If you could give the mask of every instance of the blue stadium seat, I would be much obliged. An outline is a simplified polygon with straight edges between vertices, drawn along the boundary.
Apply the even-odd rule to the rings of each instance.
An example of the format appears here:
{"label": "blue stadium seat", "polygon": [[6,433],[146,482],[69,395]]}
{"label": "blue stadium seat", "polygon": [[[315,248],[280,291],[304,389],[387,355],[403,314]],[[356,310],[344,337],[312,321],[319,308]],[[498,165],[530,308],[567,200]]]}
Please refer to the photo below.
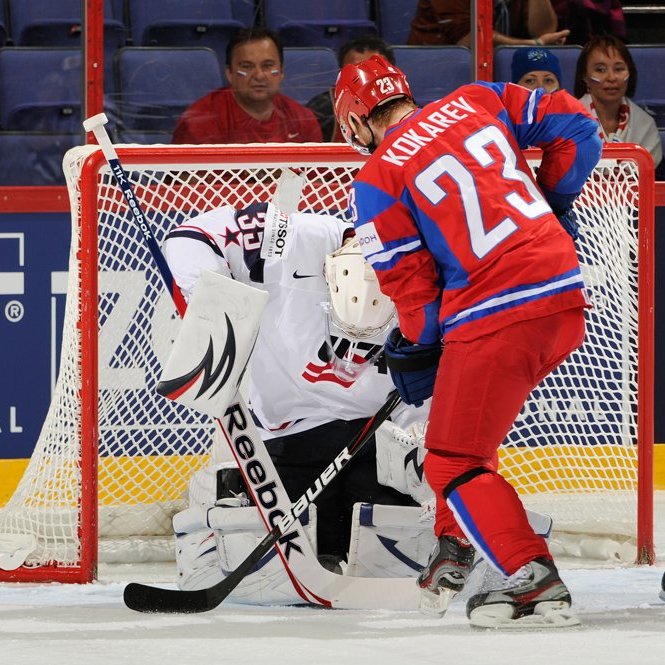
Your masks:
{"label": "blue stadium seat", "polygon": [[42,133],[30,132],[26,133],[10,132],[0,132],[0,155],[4,156],[0,161],[0,186],[44,186],[65,185],[65,179],[62,167],[63,154],[70,148],[83,143],[83,136],[81,132],[64,134]]}
{"label": "blue stadium seat", "polygon": [[[8,15],[11,22],[11,34],[14,46],[55,46],[69,48],[79,48],[81,44],[82,28],[82,0],[8,0]],[[126,44],[127,31],[121,17],[116,18],[112,0],[104,0],[104,54],[105,64],[105,85],[108,89],[111,84],[111,64],[114,51]]]}
{"label": "blue stadium seat", "polygon": [[81,130],[81,51],[77,49],[16,47],[0,49],[0,131],[45,131],[61,133],[75,133]]}
{"label": "blue stadium seat", "polygon": [[110,0],[110,13],[107,14],[107,6],[105,3],[104,13],[105,11],[105,17],[112,18],[116,20],[120,21],[126,24],[125,19],[125,0]]}
{"label": "blue stadium seat", "polygon": [[[563,88],[572,94],[574,89],[576,64],[582,49],[580,45],[568,45],[564,46],[556,46],[548,47],[557,57],[559,61],[561,69],[563,81],[560,82]],[[516,48],[526,48],[522,47],[499,46],[494,49],[494,81],[511,81],[511,64],[513,55]]]}
{"label": "blue stadium seat", "polygon": [[234,19],[230,0],[130,0],[128,6],[129,21],[134,46],[143,46],[207,47],[215,51],[222,62],[225,58],[226,45],[234,33],[246,25]]}
{"label": "blue stadium seat", "polygon": [[340,46],[350,39],[364,35],[378,35],[377,25],[369,19],[369,0],[337,0],[333,2],[313,2],[309,0],[264,0],[264,19],[266,27],[279,33],[284,46],[312,46],[332,48],[336,53]]}
{"label": "blue stadium seat", "polygon": [[250,27],[256,24],[259,11],[259,5],[258,0],[231,0],[232,18],[239,21],[245,26]]}
{"label": "blue stadium seat", "polygon": [[[7,0],[8,14],[14,46],[52,46],[75,47],[80,45],[82,30],[82,0]],[[124,45],[126,38],[126,29],[121,17],[114,16],[116,12],[110,0],[104,0],[104,30],[105,52],[111,54],[115,49]]]}
{"label": "blue stadium seat", "polygon": [[392,45],[406,45],[411,26],[411,22],[415,14],[418,0],[376,0],[377,4],[380,35],[386,42]]}
{"label": "blue stadium seat", "polygon": [[302,104],[306,104],[312,97],[330,88],[335,83],[339,68],[336,54],[331,49],[325,48],[307,47],[301,48],[289,47],[284,49],[284,64],[285,74],[280,91],[284,94],[294,99]]}
{"label": "blue stadium seat", "polygon": [[637,71],[637,84],[636,91],[632,99],[636,103],[645,108],[653,115],[659,128],[665,129],[665,77],[662,70],[665,59],[665,45],[630,45],[629,50],[635,63]]}
{"label": "blue stadium seat", "polygon": [[394,46],[394,52],[397,66],[405,72],[415,100],[420,106],[443,97],[452,92],[461,85],[471,82],[471,54],[468,48],[460,46]]}
{"label": "blue stadium seat", "polygon": [[172,132],[180,115],[194,101],[224,84],[218,59],[214,51],[206,48],[126,47],[117,51],[114,62],[114,71],[118,96],[119,130]]}

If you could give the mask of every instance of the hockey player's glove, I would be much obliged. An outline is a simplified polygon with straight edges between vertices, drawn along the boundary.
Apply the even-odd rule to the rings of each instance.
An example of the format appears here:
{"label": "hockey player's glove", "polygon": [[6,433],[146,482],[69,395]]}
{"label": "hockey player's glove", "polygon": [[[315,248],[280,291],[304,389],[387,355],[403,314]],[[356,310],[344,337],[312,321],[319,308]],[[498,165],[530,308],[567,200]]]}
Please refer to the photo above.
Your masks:
{"label": "hockey player's glove", "polygon": [[385,358],[393,382],[398,391],[403,402],[419,407],[427,399],[432,396],[439,362],[443,347],[441,343],[429,344],[414,344],[402,336],[400,329],[395,327],[389,334],[385,347]]}
{"label": "hockey player's glove", "polygon": [[575,240],[578,238],[579,232],[577,217],[573,207],[573,203],[578,196],[575,194],[563,194],[546,189],[541,184],[541,189],[545,199],[552,209],[553,212],[558,219],[565,231]]}
{"label": "hockey player's glove", "polygon": [[564,210],[559,210],[553,209],[554,214],[558,219],[565,231],[571,236],[573,240],[577,240],[579,233],[579,226],[577,220],[577,216],[572,206]]}

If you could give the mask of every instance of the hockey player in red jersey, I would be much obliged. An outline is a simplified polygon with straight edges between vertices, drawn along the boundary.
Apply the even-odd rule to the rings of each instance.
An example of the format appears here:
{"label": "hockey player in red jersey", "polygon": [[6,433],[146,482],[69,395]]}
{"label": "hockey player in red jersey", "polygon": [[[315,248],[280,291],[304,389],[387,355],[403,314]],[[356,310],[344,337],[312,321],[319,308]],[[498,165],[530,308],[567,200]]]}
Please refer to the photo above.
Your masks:
{"label": "hockey player in red jersey", "polygon": [[[525,619],[532,625],[573,625],[579,622],[569,611],[571,598],[556,569],[546,543],[530,528],[521,502],[511,485],[497,472],[497,452],[531,390],[583,343],[584,333],[584,286],[574,245],[577,229],[572,205],[601,154],[596,125],[578,101],[563,91],[551,94],[506,83],[473,83],[421,109],[415,105],[405,75],[378,55],[342,69],[335,88],[335,110],[344,138],[356,149],[371,156],[354,181],[351,202],[358,237],[365,256],[377,273],[382,291],[394,301],[400,325],[390,335],[385,349],[393,379],[405,402],[416,403],[434,394],[426,436],[425,475],[437,498],[435,533],[439,541],[419,579],[425,607],[443,615],[450,599],[463,588],[476,549],[507,579],[503,588],[470,597],[466,613],[475,626],[495,626]],[[535,180],[520,150],[529,146],[542,147],[543,159]]]}

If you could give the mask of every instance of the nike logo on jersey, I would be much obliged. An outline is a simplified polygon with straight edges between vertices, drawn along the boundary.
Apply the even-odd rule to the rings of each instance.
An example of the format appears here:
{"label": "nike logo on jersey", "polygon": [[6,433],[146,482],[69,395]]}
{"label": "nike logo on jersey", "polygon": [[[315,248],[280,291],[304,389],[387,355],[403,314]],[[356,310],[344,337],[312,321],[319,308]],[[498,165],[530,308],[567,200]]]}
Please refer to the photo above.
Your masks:
{"label": "nike logo on jersey", "polygon": [[300,279],[316,277],[318,275],[313,275],[305,274],[307,275],[298,274],[297,269],[293,274],[293,278],[296,279]]}
{"label": "nike logo on jersey", "polygon": [[292,139],[298,136],[299,136],[299,132],[295,132],[297,133],[289,133],[288,135],[288,139]]}

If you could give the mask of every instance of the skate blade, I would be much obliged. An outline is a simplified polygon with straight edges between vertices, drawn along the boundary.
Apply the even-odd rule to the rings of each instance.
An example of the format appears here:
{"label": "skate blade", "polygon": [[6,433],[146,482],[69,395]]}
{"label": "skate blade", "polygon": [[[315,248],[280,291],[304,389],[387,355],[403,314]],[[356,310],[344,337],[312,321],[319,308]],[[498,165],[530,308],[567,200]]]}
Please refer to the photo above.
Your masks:
{"label": "skate blade", "polygon": [[665,590],[664,590],[659,593],[659,595],[660,599],[664,601],[665,601]]}
{"label": "skate blade", "polygon": [[484,629],[531,631],[576,627],[581,625],[579,618],[572,612],[568,603],[558,602],[544,602],[537,605],[533,614],[516,619],[512,619],[513,609],[509,604],[499,604],[476,608],[469,617],[471,626]]}
{"label": "skate blade", "polygon": [[421,592],[419,609],[422,613],[430,616],[443,617],[445,614],[452,599],[456,596],[458,592],[448,589],[443,588],[436,592],[421,588]]}

